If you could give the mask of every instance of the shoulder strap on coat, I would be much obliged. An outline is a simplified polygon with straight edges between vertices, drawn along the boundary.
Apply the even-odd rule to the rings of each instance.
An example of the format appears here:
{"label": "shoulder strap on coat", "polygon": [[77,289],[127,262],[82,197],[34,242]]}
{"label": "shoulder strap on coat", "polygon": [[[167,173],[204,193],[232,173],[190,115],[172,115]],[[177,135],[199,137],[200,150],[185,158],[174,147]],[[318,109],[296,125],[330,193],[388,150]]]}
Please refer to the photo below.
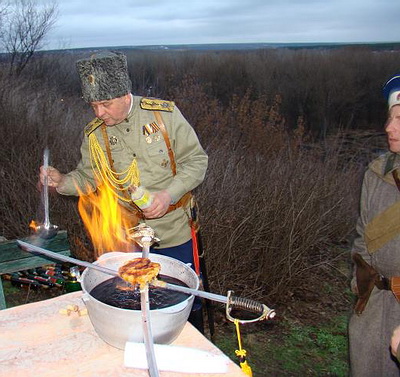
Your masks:
{"label": "shoulder strap on coat", "polygon": [[173,101],[168,101],[159,99],[151,98],[142,98],[140,102],[140,107],[145,110],[160,111],[164,111],[171,112],[175,109],[174,108],[175,105]]}
{"label": "shoulder strap on coat", "polygon": [[88,136],[95,130],[105,122],[99,118],[96,117],[90,122],[86,125],[85,130],[85,135]]}

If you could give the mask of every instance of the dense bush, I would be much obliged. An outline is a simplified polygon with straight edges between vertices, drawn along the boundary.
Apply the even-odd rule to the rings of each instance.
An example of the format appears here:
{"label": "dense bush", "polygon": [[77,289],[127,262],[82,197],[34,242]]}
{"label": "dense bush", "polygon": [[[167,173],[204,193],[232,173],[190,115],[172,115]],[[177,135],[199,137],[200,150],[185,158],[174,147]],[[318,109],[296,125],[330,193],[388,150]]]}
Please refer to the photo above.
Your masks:
{"label": "dense bush", "polygon": [[[206,181],[195,191],[200,205],[201,227],[212,290],[219,292],[234,289],[258,299],[281,300],[295,287],[310,282],[311,272],[336,257],[334,246],[347,241],[354,228],[362,166],[356,159],[342,158],[341,143],[321,142],[316,149],[315,136],[352,128],[371,128],[383,125],[386,107],[380,97],[379,87],[386,77],[395,71],[398,52],[381,52],[377,54],[368,50],[304,51],[271,50],[247,52],[195,52],[153,53],[127,50],[135,93],[173,99],[194,127],[210,158]],[[0,233],[10,239],[27,235],[29,222],[41,215],[40,193],[38,189],[38,171],[45,145],[50,148],[52,164],[64,172],[73,169],[79,159],[79,149],[83,126],[92,116],[90,109],[80,98],[79,84],[74,65],[80,53],[65,52],[57,54],[44,53],[18,78],[8,76],[5,67],[0,66],[0,96],[2,137],[0,141],[1,164],[0,171]],[[80,259],[93,260],[93,254],[76,209],[76,199],[51,194],[51,221],[69,232],[74,254]]]}
{"label": "dense bush", "polygon": [[278,94],[282,100],[281,110],[289,129],[294,129],[300,116],[303,120],[306,128],[316,136],[321,137],[340,129],[380,128],[385,114],[385,103],[380,93],[383,83],[398,70],[399,50],[385,50],[379,51],[364,47],[349,47],[337,49],[307,50],[266,49],[240,52],[236,51],[200,52],[187,51],[177,52],[140,52],[127,49],[135,90],[145,96],[149,89],[154,96],[169,97],[172,90],[181,84],[187,75],[193,75],[204,86],[207,96],[212,99],[217,98],[224,106],[228,105],[233,94],[242,97],[250,88],[252,100],[264,96],[270,103]]}

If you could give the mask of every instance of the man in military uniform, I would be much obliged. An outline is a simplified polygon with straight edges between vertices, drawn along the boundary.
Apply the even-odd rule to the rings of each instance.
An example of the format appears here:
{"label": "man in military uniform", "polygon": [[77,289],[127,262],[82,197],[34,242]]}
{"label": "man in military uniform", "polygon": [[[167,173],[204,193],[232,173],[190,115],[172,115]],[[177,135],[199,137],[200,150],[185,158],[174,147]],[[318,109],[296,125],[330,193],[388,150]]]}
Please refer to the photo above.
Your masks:
{"label": "man in military uniform", "polygon": [[58,193],[65,195],[79,195],[79,190],[87,193],[87,186],[94,192],[101,180],[112,186],[126,208],[136,211],[131,202],[128,187],[141,185],[151,192],[153,199],[151,205],[140,213],[144,220],[155,232],[160,241],[153,251],[182,260],[186,263],[193,263],[191,229],[188,221],[190,213],[187,204],[188,193],[200,184],[204,179],[208,162],[208,158],[193,129],[173,102],[134,96],[130,93],[132,86],[128,71],[126,56],[120,53],[103,52],[86,59],[78,60],[76,64],[81,83],[84,100],[90,104],[95,114],[96,118],[87,125],[81,148],[81,159],[75,170],[64,175],[53,167],[48,167],[47,171],[41,168],[40,178],[43,183],[47,173],[49,186],[55,187]]}

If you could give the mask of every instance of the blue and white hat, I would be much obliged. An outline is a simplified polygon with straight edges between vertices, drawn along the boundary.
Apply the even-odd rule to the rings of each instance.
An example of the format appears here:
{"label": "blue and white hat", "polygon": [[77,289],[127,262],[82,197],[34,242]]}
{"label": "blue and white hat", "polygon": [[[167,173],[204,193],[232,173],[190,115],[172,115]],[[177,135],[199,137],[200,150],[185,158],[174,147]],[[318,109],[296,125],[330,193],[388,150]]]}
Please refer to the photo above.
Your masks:
{"label": "blue and white hat", "polygon": [[396,74],[390,78],[385,84],[383,88],[383,94],[386,99],[388,103],[389,110],[395,105],[399,105],[400,103],[400,74]]}

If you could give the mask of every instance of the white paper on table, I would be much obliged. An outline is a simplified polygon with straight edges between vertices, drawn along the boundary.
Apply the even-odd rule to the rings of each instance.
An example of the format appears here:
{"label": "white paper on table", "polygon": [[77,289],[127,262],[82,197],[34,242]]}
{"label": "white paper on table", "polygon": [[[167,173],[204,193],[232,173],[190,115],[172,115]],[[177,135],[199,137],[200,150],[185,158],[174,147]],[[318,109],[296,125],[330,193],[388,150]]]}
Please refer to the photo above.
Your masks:
{"label": "white paper on table", "polygon": [[[228,369],[228,365],[231,360],[225,355],[215,355],[209,352],[202,350],[187,347],[159,344],[154,344],[154,351],[158,370],[179,372],[186,373],[226,373]],[[148,369],[148,365],[145,346],[144,343],[127,342],[125,346],[124,359],[124,365],[127,367],[142,369]]]}

